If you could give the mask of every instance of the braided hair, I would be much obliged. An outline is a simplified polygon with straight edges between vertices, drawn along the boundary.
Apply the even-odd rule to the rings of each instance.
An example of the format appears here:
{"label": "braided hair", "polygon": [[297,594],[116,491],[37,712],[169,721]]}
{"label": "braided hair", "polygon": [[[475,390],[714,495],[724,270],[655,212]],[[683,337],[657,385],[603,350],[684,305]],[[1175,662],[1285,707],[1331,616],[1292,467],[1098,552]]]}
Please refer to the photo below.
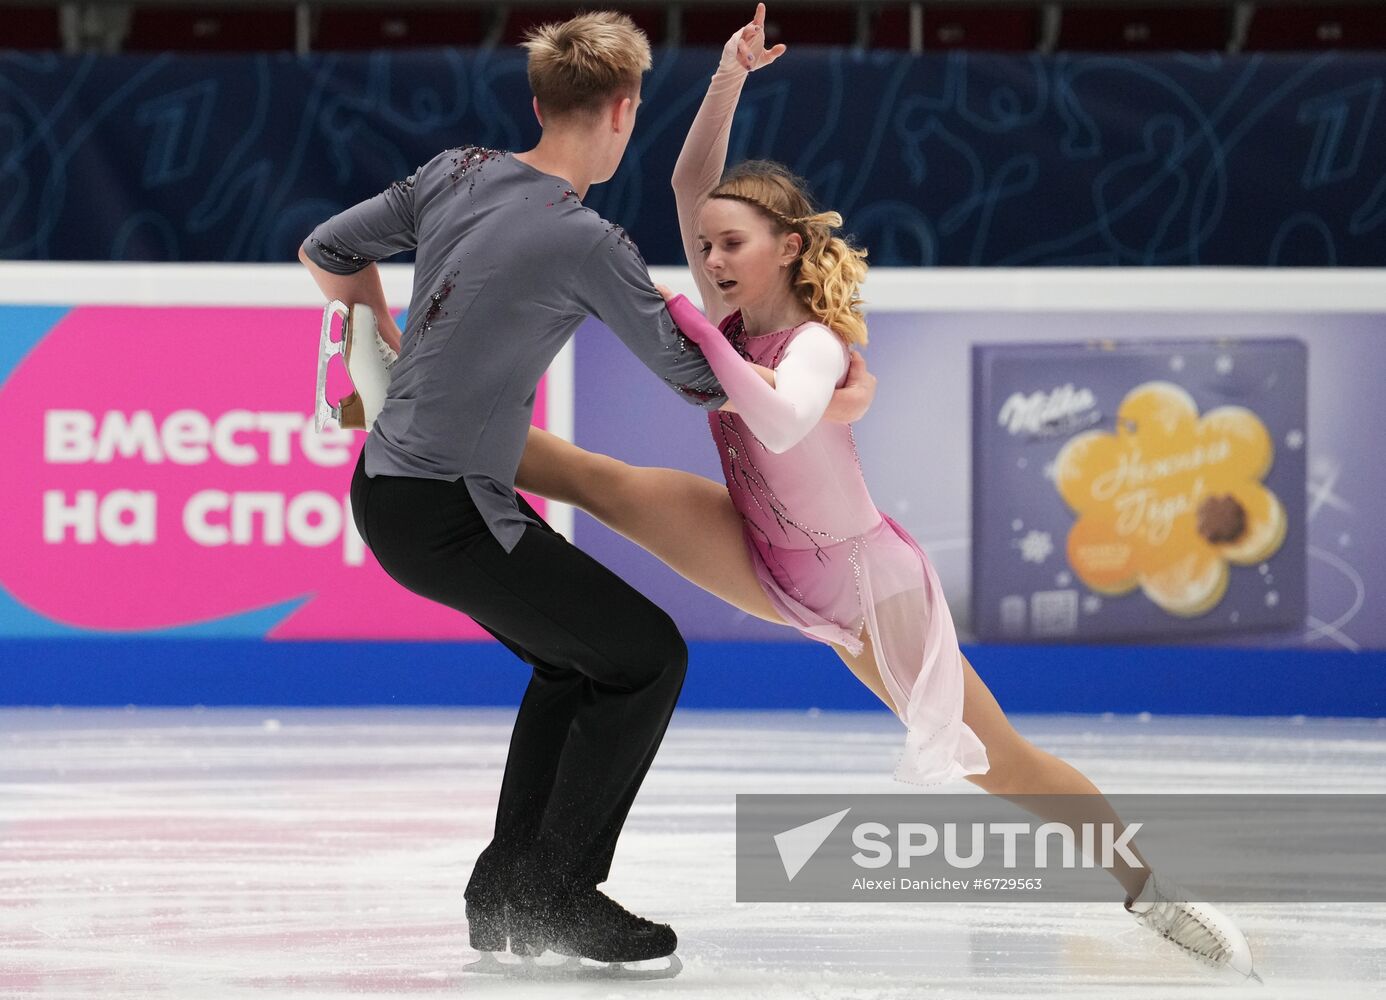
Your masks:
{"label": "braided hair", "polygon": [[804,182],[780,163],[754,159],[731,168],[708,196],[744,202],[757,210],[769,221],[776,236],[795,232],[802,238],[800,254],[789,266],[789,281],[796,296],[816,319],[831,329],[848,344],[866,345],[867,329],[859,308],[863,304],[858,290],[867,272],[866,251],[853,245],[837,233],[844,221],[839,213],[832,211],[817,212],[811,202]]}

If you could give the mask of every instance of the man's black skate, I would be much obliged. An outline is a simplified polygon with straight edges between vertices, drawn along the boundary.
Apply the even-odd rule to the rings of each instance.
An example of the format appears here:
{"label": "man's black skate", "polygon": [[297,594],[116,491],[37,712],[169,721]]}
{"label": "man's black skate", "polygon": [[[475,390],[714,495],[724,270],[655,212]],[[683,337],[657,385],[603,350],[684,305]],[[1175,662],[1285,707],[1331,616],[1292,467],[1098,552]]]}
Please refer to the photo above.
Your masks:
{"label": "man's black skate", "polygon": [[481,952],[502,952],[507,949],[509,936],[509,922],[505,905],[502,901],[489,902],[470,901],[466,903],[465,911],[468,924],[469,944],[475,950]]}
{"label": "man's black skate", "polygon": [[[595,888],[584,888],[558,898],[514,895],[511,900],[501,901],[491,893],[476,893],[466,902],[471,946],[482,953],[482,959],[466,967],[468,972],[505,975],[528,979],[558,980],[579,977],[649,980],[671,978],[682,972],[682,964],[674,952],[678,938],[670,927],[635,916]],[[518,960],[498,958],[508,947]],[[546,950],[554,954],[542,958]]]}
{"label": "man's black skate", "polygon": [[[507,902],[511,892],[509,866],[491,859],[488,851],[479,858],[464,894],[470,947],[482,953],[505,952],[512,929]],[[516,954],[526,953],[517,948]],[[541,946],[535,954],[544,951]]]}
{"label": "man's black skate", "polygon": [[632,914],[595,887],[578,890],[560,905],[548,925],[550,948],[560,954],[589,958],[599,962],[619,963],[644,961],[671,955],[677,946],[677,936],[670,927]]}

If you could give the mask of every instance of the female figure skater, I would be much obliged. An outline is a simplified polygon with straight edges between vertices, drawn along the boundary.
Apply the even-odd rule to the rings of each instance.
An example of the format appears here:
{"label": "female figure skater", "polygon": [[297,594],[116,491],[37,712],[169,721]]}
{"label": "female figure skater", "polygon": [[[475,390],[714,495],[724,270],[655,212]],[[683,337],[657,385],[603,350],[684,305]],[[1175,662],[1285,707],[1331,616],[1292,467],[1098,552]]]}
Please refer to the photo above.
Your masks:
{"label": "female figure skater", "polygon": [[[516,481],[522,488],[580,507],[656,555],[686,578],[753,615],[784,623],[833,646],[847,665],[907,726],[906,746],[896,777],[925,785],[964,778],[1002,797],[1053,796],[1019,803],[1048,820],[1070,823],[1121,823],[1099,790],[1076,768],[1022,739],[962,653],[936,572],[913,539],[871,502],[849,426],[821,420],[829,399],[846,375],[851,345],[867,342],[857,291],[866,273],[865,254],[833,233],[843,220],[834,212],[815,212],[797,179],[778,164],[751,161],[723,174],[730,125],[745,77],[783,55],[786,46],[763,47],[764,4],[758,5],[754,20],[729,40],[677,163],[673,180],[683,241],[707,319],[685,298],[660,289],[685,336],[700,347],[735,408],[708,414],[726,480],[725,486],[676,470],[634,468],[532,429]],[[1185,902],[1175,886],[1120,861],[1108,870],[1127,891],[1126,907],[1148,926],[1207,964],[1253,975],[1247,941],[1227,917],[1206,904]]]}

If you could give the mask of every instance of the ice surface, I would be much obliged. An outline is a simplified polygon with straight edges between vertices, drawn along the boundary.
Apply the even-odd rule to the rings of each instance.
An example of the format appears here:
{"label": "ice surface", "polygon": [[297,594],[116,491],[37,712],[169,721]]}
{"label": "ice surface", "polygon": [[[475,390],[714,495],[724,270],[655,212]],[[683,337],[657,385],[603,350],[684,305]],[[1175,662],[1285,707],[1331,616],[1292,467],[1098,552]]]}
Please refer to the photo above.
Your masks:
{"label": "ice surface", "polygon": [[[733,796],[739,792],[905,792],[890,777],[901,736],[892,717],[883,714],[679,713],[633,812],[607,890],[636,912],[673,923],[686,971],[669,982],[532,984],[470,974],[461,896],[471,862],[488,837],[512,713],[498,710],[0,710],[0,997],[176,998],[189,1000],[425,996],[588,998],[666,996],[685,1000],[1054,996],[1141,1000],[1163,997],[1351,998],[1386,995],[1386,905],[1228,904],[1253,944],[1266,987],[1226,986],[1135,925],[1114,892],[1112,904],[739,904],[734,901]],[[1049,717],[1017,718],[1027,737],[1078,765],[1107,792],[1386,792],[1386,725],[1371,721]]]}

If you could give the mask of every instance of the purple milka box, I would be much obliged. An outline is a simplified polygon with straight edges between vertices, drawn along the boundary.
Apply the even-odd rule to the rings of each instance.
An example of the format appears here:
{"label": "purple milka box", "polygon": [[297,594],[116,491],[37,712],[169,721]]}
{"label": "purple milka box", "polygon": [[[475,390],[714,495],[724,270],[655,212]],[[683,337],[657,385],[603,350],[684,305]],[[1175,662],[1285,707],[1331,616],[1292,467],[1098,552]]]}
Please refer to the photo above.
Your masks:
{"label": "purple milka box", "polygon": [[1303,627],[1306,614],[1306,347],[1298,339],[1275,339],[975,345],[972,351],[973,423],[972,500],[972,625],[979,640],[998,642],[1074,642],[1202,636]]}

